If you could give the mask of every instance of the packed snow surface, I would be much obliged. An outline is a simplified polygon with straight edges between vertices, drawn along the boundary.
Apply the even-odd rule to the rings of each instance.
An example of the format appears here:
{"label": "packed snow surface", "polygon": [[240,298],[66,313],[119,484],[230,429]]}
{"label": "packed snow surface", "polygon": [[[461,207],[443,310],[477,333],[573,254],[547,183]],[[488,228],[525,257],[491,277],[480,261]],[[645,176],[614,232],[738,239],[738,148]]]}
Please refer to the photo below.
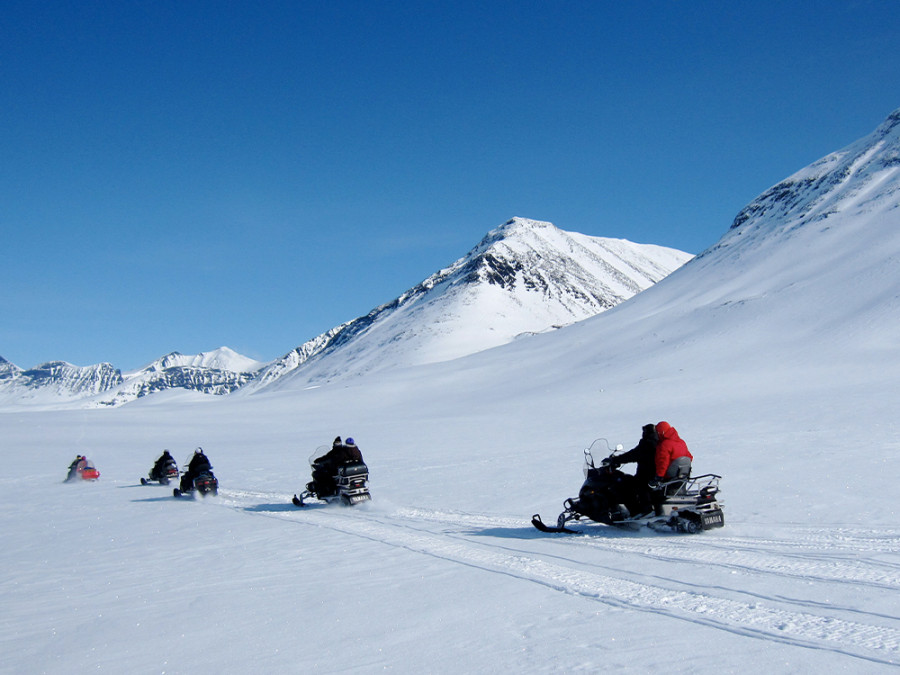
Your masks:
{"label": "packed snow surface", "polygon": [[[0,479],[3,531],[0,640],[4,672],[362,672],[887,673],[900,666],[900,530],[895,469],[900,450],[897,410],[900,369],[900,229],[898,225],[897,124],[888,125],[829,162],[834,169],[759,198],[717,245],[647,291],[593,319],[459,359],[390,370],[329,384],[214,398],[170,390],[115,409],[0,413],[6,471]],[[676,426],[694,454],[694,473],[721,473],[726,527],[691,536],[582,525],[580,535],[542,535],[528,523],[536,511],[550,522],[582,483],[581,450],[600,436],[632,448],[643,424],[664,419]],[[309,479],[308,454],[338,434],[355,436],[370,467],[373,501],[358,507],[294,507],[289,499]],[[218,497],[175,500],[168,488],[138,483],[164,447],[181,460],[202,444],[219,477]],[[96,483],[62,484],[66,467],[76,453],[88,454],[102,474]]]}

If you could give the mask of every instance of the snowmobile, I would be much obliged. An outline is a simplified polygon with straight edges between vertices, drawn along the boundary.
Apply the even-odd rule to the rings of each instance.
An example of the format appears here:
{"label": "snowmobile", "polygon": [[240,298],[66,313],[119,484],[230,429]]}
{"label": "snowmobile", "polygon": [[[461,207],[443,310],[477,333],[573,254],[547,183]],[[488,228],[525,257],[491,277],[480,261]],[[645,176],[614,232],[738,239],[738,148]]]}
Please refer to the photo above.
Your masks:
{"label": "snowmobile", "polygon": [[[565,499],[563,512],[558,516],[556,526],[545,525],[538,513],[533,516],[532,523],[539,531],[577,533],[566,524],[585,518],[604,524],[632,528],[648,527],[657,531],[694,533],[724,526],[723,504],[717,500],[721,476],[713,474],[671,480],[652,486],[654,508],[652,512],[641,514],[634,477],[616,469],[611,460],[624,447],[619,443],[613,452],[605,438],[593,441],[590,448],[584,450],[584,469],[585,479],[577,498]],[[594,465],[593,451],[601,449],[603,443],[609,455],[598,467]]]}
{"label": "snowmobile", "polygon": [[307,484],[305,489],[299,496],[295,494],[292,500],[293,504],[299,507],[307,506],[304,500],[309,499],[319,499],[329,504],[337,502],[347,506],[351,506],[372,499],[367,485],[368,479],[368,469],[366,464],[362,462],[349,463],[337,467],[332,475],[332,470],[321,462],[316,462],[315,458],[323,457],[330,450],[330,446],[320,446],[309,458],[313,480]]}
{"label": "snowmobile", "polygon": [[92,461],[80,455],[70,466],[68,474],[65,482],[70,482],[79,479],[93,481],[99,479],[100,473],[96,468]]}
{"label": "snowmobile", "polygon": [[218,482],[211,468],[203,471],[193,479],[190,486],[185,486],[185,489],[177,488],[172,489],[174,497],[187,496],[193,496],[195,492],[205,497],[208,494],[217,495],[218,487]]}
{"label": "snowmobile", "polygon": [[[212,470],[212,465],[203,453],[202,448],[198,447],[183,464],[183,469],[179,488],[173,488],[174,497],[187,496],[194,496],[194,492],[203,496],[210,494],[217,495],[218,489],[218,482]],[[192,461],[196,464],[194,469],[198,474],[191,480],[186,480],[191,470]],[[197,465],[198,455],[201,455],[202,461]]]}
{"label": "snowmobile", "polygon": [[140,481],[142,485],[147,485],[151,482],[158,481],[160,485],[168,485],[172,480],[176,480],[179,476],[179,471],[175,459],[169,459],[164,464],[160,472],[155,471],[155,467],[151,469],[148,474],[149,478],[142,477]]}

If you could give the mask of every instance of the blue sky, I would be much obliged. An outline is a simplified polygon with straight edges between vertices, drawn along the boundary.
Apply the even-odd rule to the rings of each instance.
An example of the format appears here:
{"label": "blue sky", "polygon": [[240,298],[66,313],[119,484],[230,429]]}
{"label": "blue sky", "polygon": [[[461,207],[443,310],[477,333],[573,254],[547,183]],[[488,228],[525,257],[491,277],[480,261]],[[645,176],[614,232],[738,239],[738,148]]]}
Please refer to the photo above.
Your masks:
{"label": "blue sky", "polygon": [[0,221],[3,242],[0,275],[0,356],[26,368],[53,359],[84,365],[107,361],[127,371],[173,350],[191,354],[225,345],[257,359],[270,361],[333,326],[370,311],[466,253],[489,230],[515,215],[550,221],[562,229],[670,246],[696,253],[716,242],[745,203],[792,172],[870,132],[900,104],[900,4],[892,2],[583,2],[579,1],[443,2],[116,2],[40,3],[9,0],[0,6]]}

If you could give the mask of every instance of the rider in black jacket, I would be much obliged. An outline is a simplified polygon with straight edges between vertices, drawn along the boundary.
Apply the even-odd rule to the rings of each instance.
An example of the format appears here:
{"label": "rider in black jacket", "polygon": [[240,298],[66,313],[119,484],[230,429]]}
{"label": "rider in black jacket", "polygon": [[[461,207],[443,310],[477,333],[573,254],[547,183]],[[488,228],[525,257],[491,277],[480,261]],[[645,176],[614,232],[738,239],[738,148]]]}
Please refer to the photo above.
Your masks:
{"label": "rider in black jacket", "polygon": [[182,475],[180,483],[180,488],[182,492],[193,490],[193,481],[201,474],[212,469],[211,463],[203,452],[202,448],[198,447],[195,451],[189,463],[187,471]]}
{"label": "rider in black jacket", "polygon": [[654,510],[653,494],[649,486],[650,481],[654,480],[656,474],[655,457],[658,438],[654,423],[642,426],[642,437],[637,446],[624,454],[607,458],[608,463],[614,467],[629,463],[636,463],[635,478],[635,487],[640,513],[648,513]]}

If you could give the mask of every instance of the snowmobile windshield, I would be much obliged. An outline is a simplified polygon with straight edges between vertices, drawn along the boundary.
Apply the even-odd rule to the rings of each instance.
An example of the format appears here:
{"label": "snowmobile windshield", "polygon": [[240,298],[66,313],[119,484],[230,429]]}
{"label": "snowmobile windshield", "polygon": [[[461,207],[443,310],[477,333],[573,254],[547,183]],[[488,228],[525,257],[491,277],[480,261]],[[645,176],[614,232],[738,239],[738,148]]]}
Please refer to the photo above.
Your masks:
{"label": "snowmobile windshield", "polygon": [[90,460],[84,460],[84,462],[82,466],[83,469],[95,469],[95,467],[94,463]]}
{"label": "snowmobile windshield", "polygon": [[308,461],[310,466],[314,466],[315,460],[327,454],[331,450],[332,446],[322,445],[317,447],[313,453],[309,457]]}
{"label": "snowmobile windshield", "polygon": [[584,450],[585,462],[583,470],[586,478],[590,469],[597,468],[595,462],[595,456],[597,457],[597,461],[600,462],[615,452],[620,452],[624,449],[622,444],[617,444],[613,449],[607,439],[601,438],[593,441],[589,448]]}

